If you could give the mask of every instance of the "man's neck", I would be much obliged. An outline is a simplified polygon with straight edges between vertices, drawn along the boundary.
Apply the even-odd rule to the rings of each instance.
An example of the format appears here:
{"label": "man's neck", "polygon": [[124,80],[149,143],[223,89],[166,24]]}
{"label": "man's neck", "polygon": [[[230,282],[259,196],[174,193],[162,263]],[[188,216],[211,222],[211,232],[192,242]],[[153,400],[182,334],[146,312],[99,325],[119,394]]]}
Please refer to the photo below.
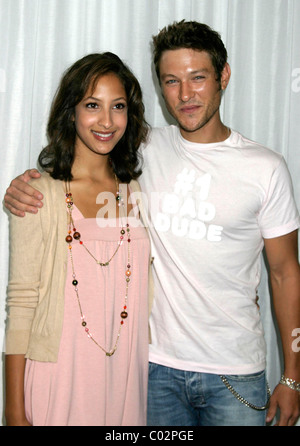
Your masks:
{"label": "man's neck", "polygon": [[207,144],[221,142],[227,139],[230,135],[230,128],[221,123],[214,128],[208,128],[204,127],[193,132],[187,131],[179,127],[180,133],[184,139],[190,142],[203,144]]}

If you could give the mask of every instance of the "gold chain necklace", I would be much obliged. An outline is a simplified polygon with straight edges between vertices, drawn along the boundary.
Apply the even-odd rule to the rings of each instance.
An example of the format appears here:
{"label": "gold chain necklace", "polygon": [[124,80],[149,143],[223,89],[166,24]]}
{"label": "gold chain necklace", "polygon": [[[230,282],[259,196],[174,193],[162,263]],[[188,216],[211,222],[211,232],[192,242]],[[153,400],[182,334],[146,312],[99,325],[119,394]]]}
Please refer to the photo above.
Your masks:
{"label": "gold chain necklace", "polygon": [[[72,282],[76,295],[80,313],[81,320],[81,324],[89,338],[109,357],[113,355],[117,348],[122,326],[124,324],[124,320],[128,317],[127,307],[128,295],[128,291],[131,273],[130,254],[130,241],[131,243],[130,228],[128,222],[121,227],[120,236],[117,247],[110,259],[104,262],[97,260],[95,256],[90,252],[81,239],[81,234],[76,230],[72,215],[74,201],[72,195],[69,182],[65,183],[67,212],[68,212],[68,234],[66,237],[66,241],[68,245],[72,270]],[[128,251],[126,268],[125,273],[125,278],[126,288],[123,308],[120,314],[121,319],[115,343],[112,348],[108,351],[96,341],[87,325],[87,322],[84,315],[79,297],[78,282],[75,271],[73,258],[72,247],[73,239],[77,240],[81,246],[83,246],[91,257],[95,260],[98,265],[107,267],[114,257],[125,240],[124,237],[127,232],[127,237]],[[116,186],[117,190],[116,195],[116,199],[120,208],[124,206],[123,199],[120,193],[117,177],[115,175]]]}

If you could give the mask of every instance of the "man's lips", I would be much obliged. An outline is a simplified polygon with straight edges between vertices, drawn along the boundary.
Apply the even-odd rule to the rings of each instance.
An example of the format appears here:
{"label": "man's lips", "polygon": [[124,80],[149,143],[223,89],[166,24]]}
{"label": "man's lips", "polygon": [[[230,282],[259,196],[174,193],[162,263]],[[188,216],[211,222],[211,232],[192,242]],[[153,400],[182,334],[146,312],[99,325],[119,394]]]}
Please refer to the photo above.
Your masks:
{"label": "man's lips", "polygon": [[180,107],[180,112],[184,113],[191,114],[199,110],[200,106],[198,105],[188,105]]}

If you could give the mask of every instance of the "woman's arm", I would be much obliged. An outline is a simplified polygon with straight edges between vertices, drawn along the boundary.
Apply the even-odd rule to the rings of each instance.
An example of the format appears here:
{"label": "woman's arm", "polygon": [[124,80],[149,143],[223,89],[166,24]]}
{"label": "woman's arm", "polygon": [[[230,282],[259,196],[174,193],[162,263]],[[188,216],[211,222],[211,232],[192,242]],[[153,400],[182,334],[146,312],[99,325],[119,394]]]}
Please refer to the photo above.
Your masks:
{"label": "woman's arm", "polygon": [[6,355],[5,360],[6,391],[6,397],[5,414],[7,426],[30,426],[30,424],[26,418],[24,402],[24,379],[25,365],[26,361],[24,355]]}
{"label": "woman's arm", "polygon": [[19,218],[13,215],[10,216],[10,247],[9,278],[7,290],[6,350],[5,363],[6,391],[5,417],[8,426],[29,426],[30,424],[26,418],[24,400],[24,377],[26,360],[25,355],[27,351],[30,337],[32,323],[39,300],[39,290],[41,267],[44,250],[43,232],[41,222],[41,212],[37,215],[27,214],[25,218]]}

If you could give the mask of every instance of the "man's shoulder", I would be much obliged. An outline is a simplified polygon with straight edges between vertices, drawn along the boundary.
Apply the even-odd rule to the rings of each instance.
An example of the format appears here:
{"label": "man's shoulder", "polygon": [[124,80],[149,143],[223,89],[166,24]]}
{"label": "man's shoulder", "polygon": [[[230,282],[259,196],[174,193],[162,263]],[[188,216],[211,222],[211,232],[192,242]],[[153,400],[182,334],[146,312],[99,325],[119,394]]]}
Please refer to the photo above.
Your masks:
{"label": "man's shoulder", "polygon": [[243,147],[248,147],[253,149],[264,150],[272,152],[274,152],[274,151],[263,144],[247,137],[240,133],[234,130],[232,131],[233,135],[233,139],[235,143],[235,144],[240,145]]}
{"label": "man's shoulder", "polygon": [[166,144],[170,142],[172,142],[173,138],[175,138],[178,133],[178,127],[174,125],[167,125],[169,126],[156,127],[152,128],[149,132],[147,140],[143,146],[142,149],[143,150],[153,146],[161,146],[162,141]]}
{"label": "man's shoulder", "polygon": [[152,128],[150,132],[150,136],[151,138],[156,137],[168,137],[177,133],[178,133],[178,127],[175,125],[167,125],[169,126],[156,127]]}
{"label": "man's shoulder", "polygon": [[236,131],[233,131],[231,140],[233,145],[241,149],[241,153],[247,156],[248,154],[252,158],[256,156],[259,158],[263,158],[267,161],[268,160],[276,164],[280,163],[283,157],[280,153],[274,150],[259,142],[253,140],[247,137]]}

